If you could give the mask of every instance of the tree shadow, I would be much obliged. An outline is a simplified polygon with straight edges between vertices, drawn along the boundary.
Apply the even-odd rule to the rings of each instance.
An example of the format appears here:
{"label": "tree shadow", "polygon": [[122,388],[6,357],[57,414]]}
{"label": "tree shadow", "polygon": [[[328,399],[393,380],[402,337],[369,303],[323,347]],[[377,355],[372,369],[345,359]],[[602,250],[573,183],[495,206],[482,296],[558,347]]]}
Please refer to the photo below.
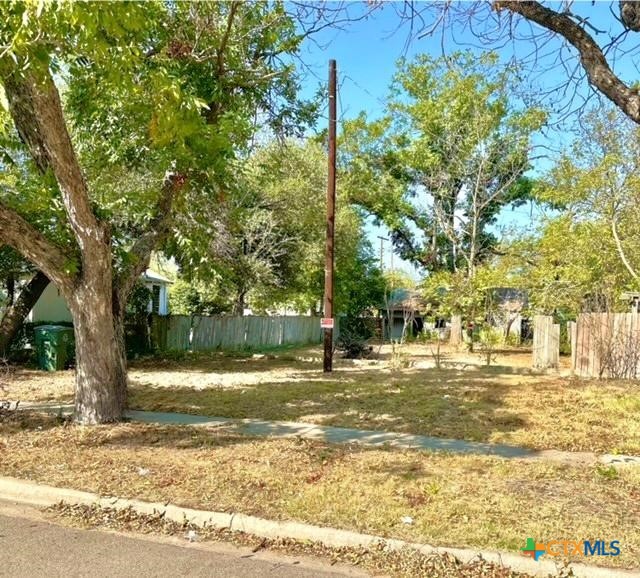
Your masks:
{"label": "tree shadow", "polygon": [[40,433],[45,432],[53,434],[56,430],[71,434],[82,433],[74,442],[78,447],[87,448],[95,447],[150,448],[159,447],[178,450],[185,449],[206,449],[229,446],[240,443],[250,443],[259,438],[255,436],[241,434],[229,428],[223,428],[166,425],[136,422],[128,420],[118,423],[95,426],[88,428],[74,423],[70,415],[64,416],[32,410],[21,410],[0,414],[0,435],[10,436],[25,433]]}
{"label": "tree shadow", "polygon": [[130,401],[131,408],[152,411],[182,412],[198,415],[243,419],[303,422],[311,424],[416,434],[471,441],[488,442],[497,434],[509,433],[527,426],[526,417],[505,404],[505,398],[519,385],[501,382],[497,373],[480,369],[474,370],[429,369],[382,373],[363,369],[355,369],[344,374],[330,376],[301,374],[292,376],[293,381],[270,381],[239,389],[211,389],[154,387],[132,379]]}
{"label": "tree shadow", "polygon": [[114,426],[109,426],[110,430],[106,439],[98,440],[100,446],[117,446],[125,448],[150,448],[159,447],[177,450],[202,449],[209,449],[253,442],[257,437],[244,435],[224,428],[218,428],[187,426],[149,424],[125,422]]}

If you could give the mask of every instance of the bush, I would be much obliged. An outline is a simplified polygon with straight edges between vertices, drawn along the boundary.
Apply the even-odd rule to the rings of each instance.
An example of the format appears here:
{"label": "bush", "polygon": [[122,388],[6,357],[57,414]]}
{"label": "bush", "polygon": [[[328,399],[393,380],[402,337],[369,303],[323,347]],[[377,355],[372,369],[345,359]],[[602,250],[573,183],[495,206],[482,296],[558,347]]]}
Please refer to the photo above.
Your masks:
{"label": "bush", "polygon": [[372,347],[368,345],[368,340],[372,338],[375,334],[375,320],[372,318],[350,317],[340,319],[340,333],[336,344],[337,348],[343,351],[345,358],[353,359],[357,359],[365,357],[371,353]]}
{"label": "bush", "polygon": [[515,347],[519,346],[521,342],[520,336],[516,333],[511,332],[508,336],[504,337],[504,344],[508,346]]}

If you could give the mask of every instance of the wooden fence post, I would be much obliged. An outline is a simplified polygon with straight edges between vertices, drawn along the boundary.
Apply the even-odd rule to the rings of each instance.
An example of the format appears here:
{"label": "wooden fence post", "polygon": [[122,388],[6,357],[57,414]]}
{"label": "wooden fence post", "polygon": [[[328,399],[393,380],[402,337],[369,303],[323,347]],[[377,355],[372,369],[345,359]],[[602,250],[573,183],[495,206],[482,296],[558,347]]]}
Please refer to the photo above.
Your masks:
{"label": "wooden fence post", "polygon": [[539,369],[544,369],[559,368],[559,363],[560,329],[560,324],[554,324],[551,316],[536,315],[533,320],[534,324],[533,333],[533,367]]}
{"label": "wooden fence post", "polygon": [[577,322],[573,321],[569,321],[567,325],[568,337],[570,342],[571,362],[571,369],[573,374],[576,368],[577,350],[577,343],[578,339],[577,335],[578,331],[578,326]]}
{"label": "wooden fence post", "polygon": [[461,315],[453,315],[451,318],[450,339],[449,340],[451,347],[456,348],[460,347],[462,340],[462,319]]}

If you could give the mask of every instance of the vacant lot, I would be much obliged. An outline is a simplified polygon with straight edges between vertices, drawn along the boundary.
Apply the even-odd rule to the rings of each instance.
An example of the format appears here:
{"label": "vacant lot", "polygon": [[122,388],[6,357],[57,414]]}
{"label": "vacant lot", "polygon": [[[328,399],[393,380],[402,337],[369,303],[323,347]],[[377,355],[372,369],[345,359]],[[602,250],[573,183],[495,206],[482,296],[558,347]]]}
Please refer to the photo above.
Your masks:
{"label": "vacant lot", "polygon": [[[130,372],[131,391],[130,406],[137,409],[175,411],[225,417],[300,421],[321,424],[424,434],[442,437],[520,445],[535,448],[640,454],[640,386],[637,382],[587,381],[552,375],[533,375],[528,369],[530,354],[516,351],[499,353],[496,367],[483,367],[480,356],[472,354],[449,355],[445,368],[435,369],[429,346],[410,345],[393,355],[386,347],[378,359],[360,362],[338,360],[334,374],[322,374],[319,350],[314,348],[268,356],[231,356],[219,354],[189,356],[175,360],[150,359],[133,363]],[[4,396],[13,399],[70,400],[72,396],[73,372],[51,374],[30,370],[16,370],[8,379]]]}
{"label": "vacant lot", "polygon": [[621,540],[622,554],[619,558],[599,558],[593,562],[634,567],[640,559],[640,470],[628,468],[619,472],[608,468],[568,466],[475,456],[455,456],[414,451],[369,450],[300,440],[257,440],[201,429],[130,424],[85,428],[61,423],[55,418],[20,414],[0,423],[0,475],[16,476],[61,486],[215,510],[234,511],[280,519],[291,519],[442,545],[463,545],[518,551],[529,535],[539,540],[596,538]]}

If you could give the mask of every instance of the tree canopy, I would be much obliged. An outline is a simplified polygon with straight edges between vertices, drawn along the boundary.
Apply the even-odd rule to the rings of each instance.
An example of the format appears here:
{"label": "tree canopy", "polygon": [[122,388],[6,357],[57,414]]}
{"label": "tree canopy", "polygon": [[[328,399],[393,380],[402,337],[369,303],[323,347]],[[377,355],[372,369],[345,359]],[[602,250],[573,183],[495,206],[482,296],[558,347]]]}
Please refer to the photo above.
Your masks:
{"label": "tree canopy", "polygon": [[382,119],[368,124],[363,116],[346,127],[347,162],[354,164],[354,176],[362,185],[353,189],[352,198],[390,228],[394,244],[400,255],[430,271],[466,269],[471,275],[474,268],[490,256],[498,241],[490,229],[503,206],[521,204],[530,198],[531,186],[525,175],[530,166],[533,133],[544,124],[545,114],[540,108],[518,107],[513,98],[513,85],[518,82],[515,69],[500,67],[496,53],[487,53],[480,57],[467,53],[456,54],[435,59],[423,54],[411,62],[400,62],[386,116]]}

